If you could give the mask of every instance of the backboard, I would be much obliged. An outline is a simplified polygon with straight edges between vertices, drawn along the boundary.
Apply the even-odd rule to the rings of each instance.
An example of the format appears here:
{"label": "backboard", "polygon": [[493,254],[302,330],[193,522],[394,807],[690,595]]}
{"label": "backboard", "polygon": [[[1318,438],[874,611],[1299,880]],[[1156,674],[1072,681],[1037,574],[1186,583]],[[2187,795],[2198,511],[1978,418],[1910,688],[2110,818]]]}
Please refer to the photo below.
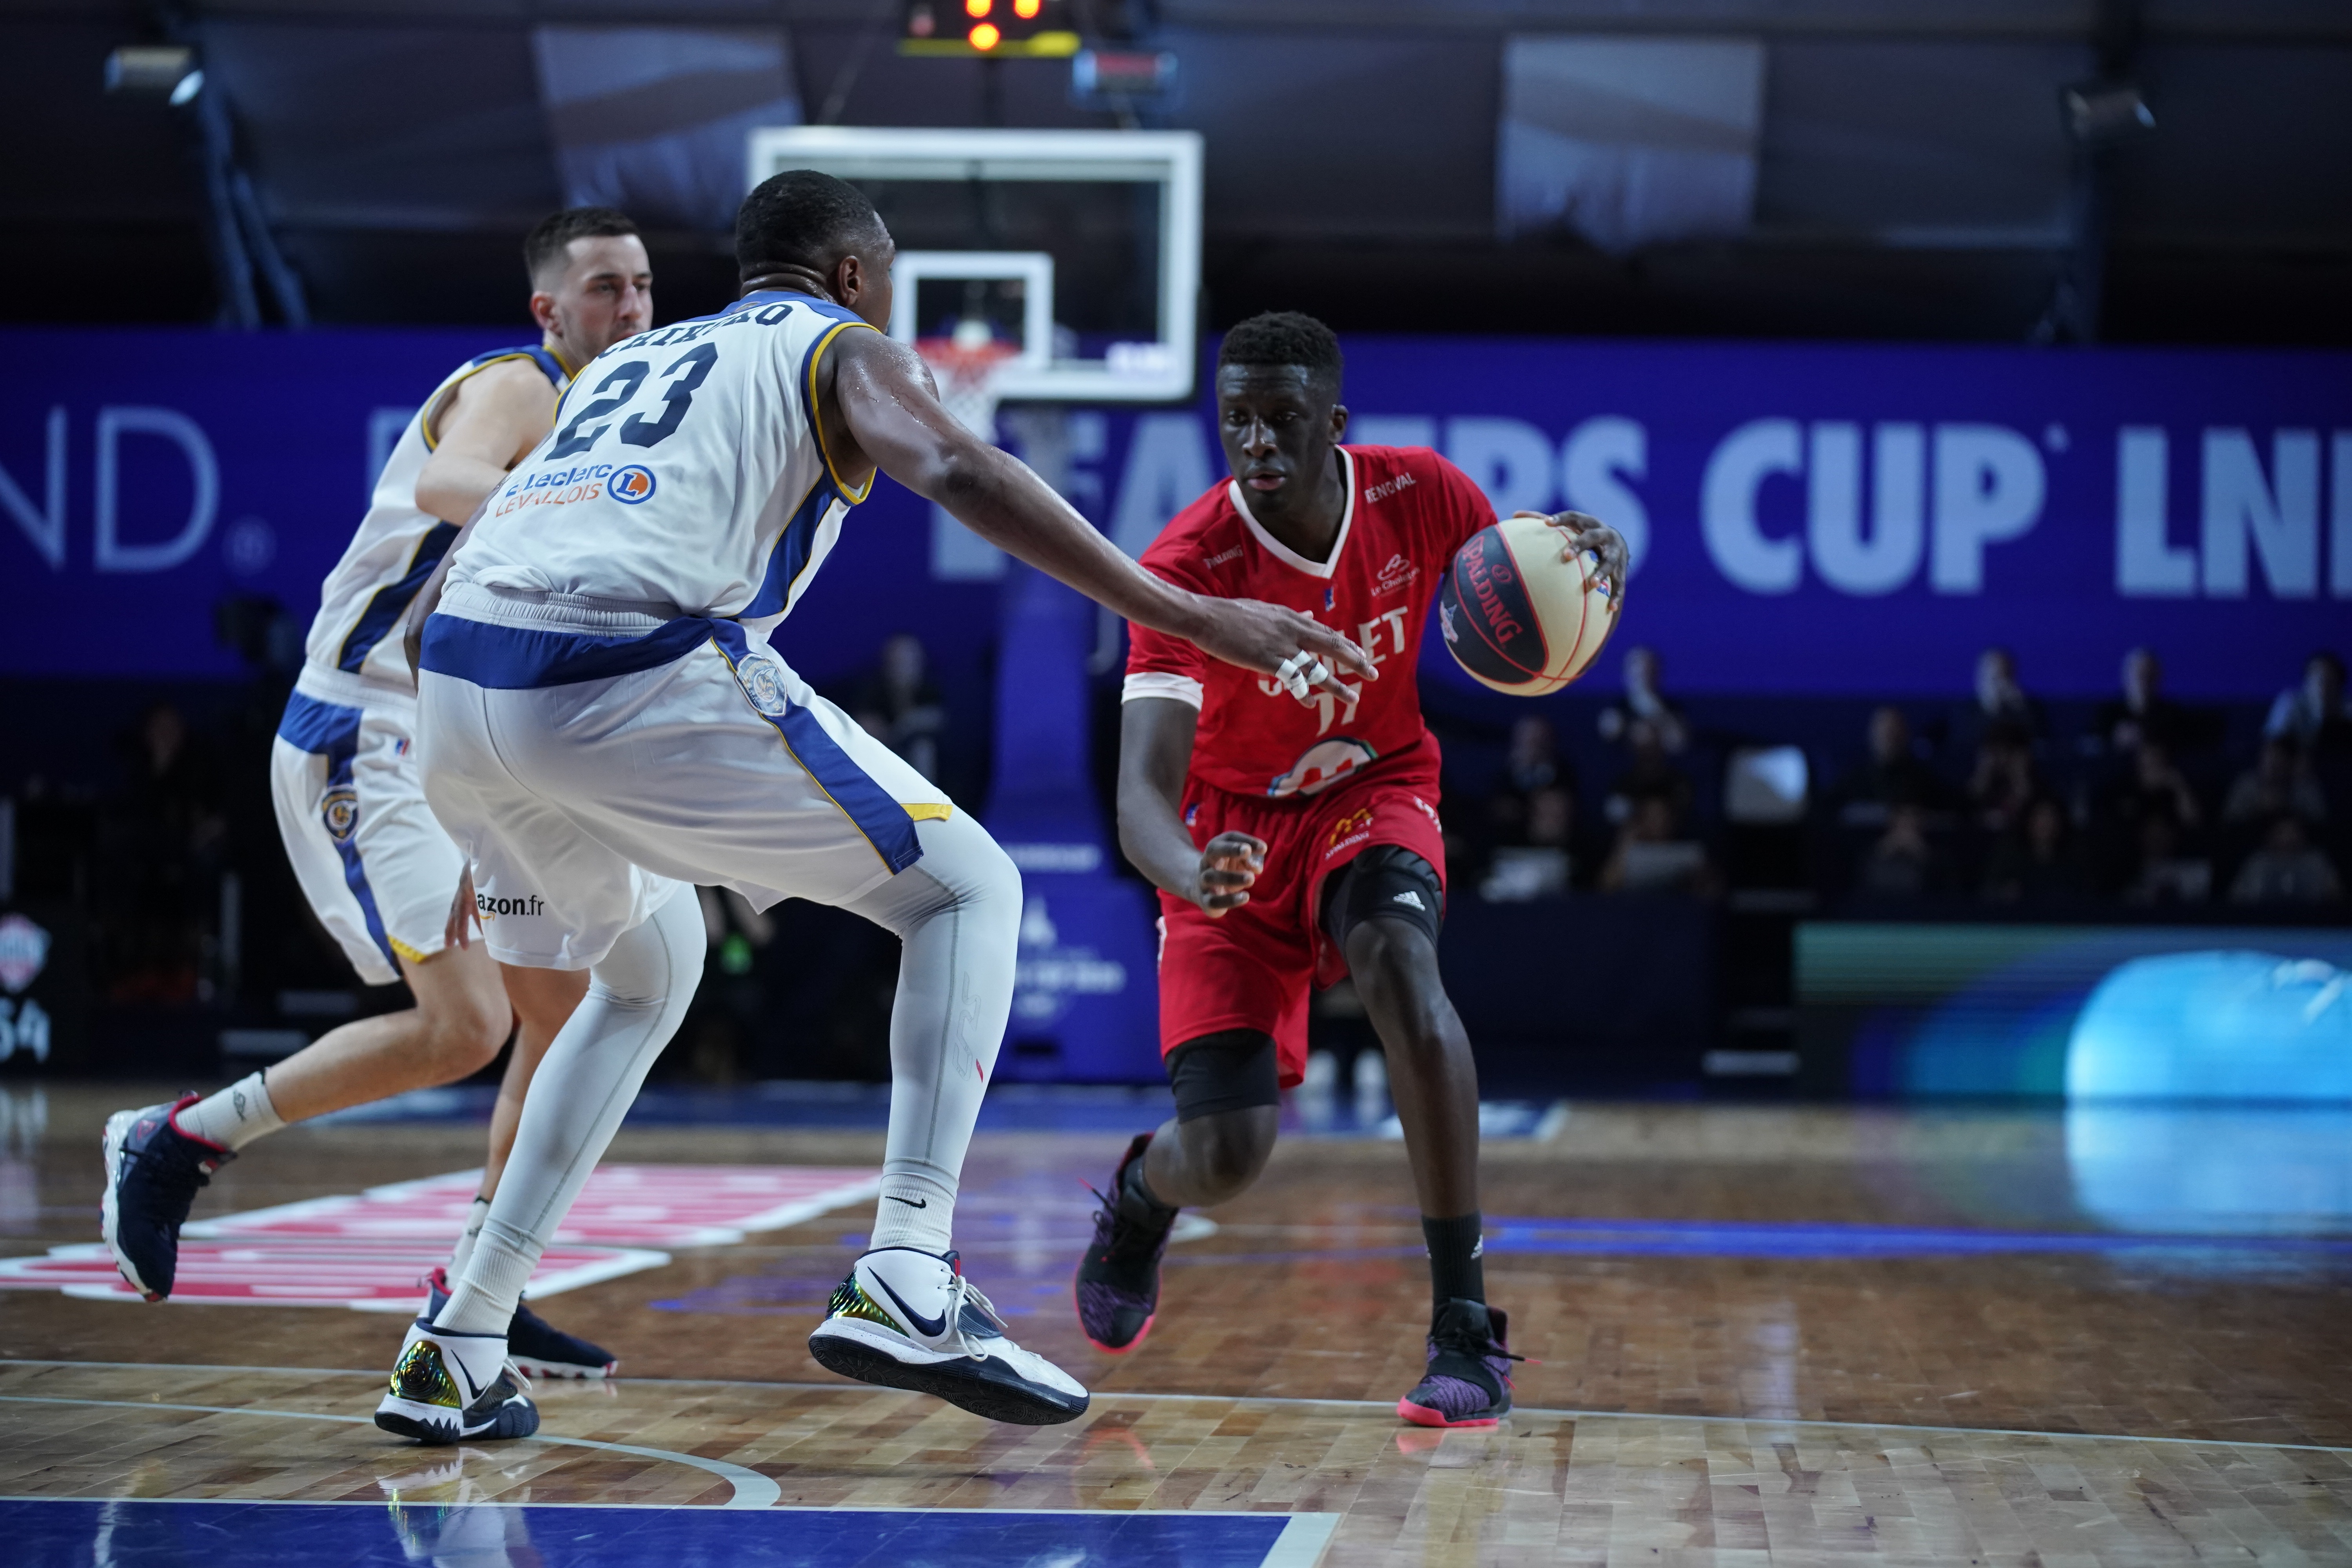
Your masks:
{"label": "backboard", "polygon": [[1179,401],[1193,392],[1202,226],[1202,140],[1195,132],[793,127],[754,130],[750,135],[748,176],[752,184],[790,168],[812,168],[856,184],[873,200],[899,247],[891,334],[905,341],[975,340],[982,327],[1008,353],[994,387],[1001,398],[1079,403]]}

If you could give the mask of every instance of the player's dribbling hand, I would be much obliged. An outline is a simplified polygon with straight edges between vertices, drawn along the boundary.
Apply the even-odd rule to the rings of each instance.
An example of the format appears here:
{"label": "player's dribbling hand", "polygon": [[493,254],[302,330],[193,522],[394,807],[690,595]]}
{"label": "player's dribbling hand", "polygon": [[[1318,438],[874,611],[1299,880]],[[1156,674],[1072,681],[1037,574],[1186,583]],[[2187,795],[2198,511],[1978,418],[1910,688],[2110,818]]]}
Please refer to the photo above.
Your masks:
{"label": "player's dribbling hand", "polygon": [[1599,563],[1594,575],[1607,583],[1612,603],[1622,603],[1623,587],[1630,566],[1630,552],[1622,533],[1590,515],[1575,511],[1549,514],[1521,510],[1515,516],[1539,517],[1569,536],[1563,545],[1561,559],[1565,562],[1590,552]]}
{"label": "player's dribbling hand", "polygon": [[1202,848],[1196,901],[1213,920],[1249,901],[1248,889],[1263,870],[1266,844],[1250,836],[1234,831],[1217,835]]}
{"label": "player's dribbling hand", "polygon": [[[1373,660],[1355,642],[1304,615],[1256,600],[1201,597],[1205,620],[1190,639],[1213,657],[1262,674],[1296,679],[1297,655],[1310,654],[1306,678],[1292,692],[1302,699],[1314,690],[1328,690],[1347,703],[1356,702],[1360,691],[1344,683],[1343,674],[1376,680],[1379,673]],[[1324,667],[1318,679],[1313,672],[1315,659]]]}

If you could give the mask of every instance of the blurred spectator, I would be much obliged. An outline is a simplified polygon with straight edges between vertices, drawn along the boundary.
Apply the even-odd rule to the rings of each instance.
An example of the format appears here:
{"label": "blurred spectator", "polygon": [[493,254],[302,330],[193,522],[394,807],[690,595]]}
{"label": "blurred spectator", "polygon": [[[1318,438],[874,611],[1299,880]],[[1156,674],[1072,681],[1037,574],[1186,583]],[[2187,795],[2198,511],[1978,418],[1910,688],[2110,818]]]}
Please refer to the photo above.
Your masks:
{"label": "blurred spectator", "polygon": [[2143,742],[2133,758],[2130,774],[2110,795],[2110,808],[2116,820],[2126,826],[2137,822],[2153,810],[2167,813],[2178,828],[2193,830],[2202,826],[2204,812],[2195,792],[2163,744],[2151,740]]}
{"label": "blurred spectator", "polygon": [[2116,755],[2129,755],[2146,741],[2153,741],[2177,752],[2189,738],[2188,713],[2178,704],[2161,694],[2162,665],[2156,656],[2147,647],[2135,647],[2126,654],[2121,669],[2121,698],[2101,704],[2093,720],[2097,739]]}
{"label": "blurred spectator", "polygon": [[1706,895],[1715,890],[1715,875],[1703,845],[1682,837],[1679,811],[1669,798],[1658,794],[1636,797],[1598,881],[1603,892],[1682,891]]}
{"label": "blurred spectator", "polygon": [[2048,731],[2042,703],[2022,691],[2013,654],[2006,647],[1996,646],[1984,649],[1977,661],[1974,695],[1957,728],[1963,752],[1979,749],[1996,731],[2017,734],[2029,748]]}
{"label": "blurred spectator", "polygon": [[205,925],[216,901],[215,887],[226,836],[216,771],[177,708],[163,701],[150,706],[126,742],[128,784],[122,795],[102,810],[99,874],[93,910],[109,955],[110,992],[117,1001],[182,1004],[203,999],[210,988],[203,971]]}
{"label": "blurred spectator", "polygon": [[939,782],[939,737],[945,721],[940,692],[928,672],[928,655],[923,644],[913,634],[901,633],[889,637],[881,648],[878,668],[860,684],[847,707],[861,726],[893,750],[928,780]]}
{"label": "blurred spectator", "polygon": [[2342,884],[2336,869],[2324,852],[2310,840],[2305,819],[2291,812],[2279,814],[2269,825],[2261,847],[2243,863],[2230,889],[2231,901],[2243,904],[2330,903],[2342,898]]}
{"label": "blurred spectator", "polygon": [[1490,841],[1497,847],[1530,844],[1529,821],[1532,799],[1541,791],[1567,792],[1572,812],[1575,781],[1572,767],[1559,751],[1558,732],[1551,720],[1538,713],[1520,717],[1514,724],[1502,775],[1487,804],[1487,831]]}
{"label": "blurred spectator", "polygon": [[1622,666],[1625,689],[1622,701],[1605,708],[1599,716],[1599,731],[1603,741],[1630,742],[1635,722],[1648,722],[1664,754],[1678,755],[1689,748],[1691,737],[1689,727],[1678,709],[1663,695],[1660,683],[1662,666],[1658,654],[1646,647],[1629,647]]}
{"label": "blurred spectator", "polygon": [[2347,701],[2345,662],[2333,651],[2320,651],[2307,659],[2301,686],[2281,693],[2274,700],[2263,728],[2266,735],[2292,737],[2308,755],[2317,756],[2352,751],[2352,701]]}
{"label": "blurred spectator", "polygon": [[1558,784],[1538,787],[1524,797],[1524,816],[1519,826],[1519,842],[1498,844],[1479,890],[1482,898],[1492,902],[1519,901],[1568,892],[1574,869],[1570,847],[1574,824],[1574,796]]}
{"label": "blurred spectator", "polygon": [[1871,899],[1884,900],[1912,900],[1943,889],[1948,879],[1945,859],[1927,836],[1925,811],[1918,805],[1906,803],[1895,805],[1889,814],[1885,830],[1864,857],[1856,874],[1856,891]]}
{"label": "blurred spectator", "polygon": [[1940,803],[1944,788],[1933,770],[1916,753],[1909,721],[1899,708],[1885,705],[1874,710],[1869,723],[1867,756],[1841,780],[1839,819],[1848,826],[1876,826],[1884,825],[1894,808],[1904,804],[1932,808]]}
{"label": "blurred spectator", "polygon": [[2180,825],[2161,796],[2150,797],[2136,826],[2137,858],[2122,893],[2126,902],[2141,905],[2202,903],[2210,893],[2211,868],[2209,861],[2182,854]]}
{"label": "blurred spectator", "polygon": [[1647,719],[1637,718],[1626,724],[1623,732],[1631,754],[1627,767],[1613,783],[1603,806],[1610,823],[1622,827],[1631,822],[1640,803],[1654,798],[1666,804],[1671,819],[1679,824],[1688,813],[1694,795],[1691,780],[1671,762],[1661,728]]}
{"label": "blurred spectator", "polygon": [[2290,735],[2273,734],[2264,740],[2255,765],[2238,776],[2230,786],[2221,816],[2225,823],[2235,827],[2264,824],[2282,814],[2293,814],[2314,825],[2325,823],[2327,814],[2324,794],[2296,742]]}
{"label": "blurred spectator", "polygon": [[2004,836],[1996,847],[1985,879],[1985,896],[1990,900],[2030,907],[2063,906],[2082,902],[2091,892],[2091,879],[2072,840],[2066,811],[2057,800],[2046,795],[2036,797],[2025,810],[2021,830]]}
{"label": "blurred spectator", "polygon": [[2042,791],[2031,752],[2028,733],[2021,725],[2003,721],[1988,727],[1980,740],[1967,794],[1983,828],[1993,833],[2007,832],[2021,823],[2026,808]]}

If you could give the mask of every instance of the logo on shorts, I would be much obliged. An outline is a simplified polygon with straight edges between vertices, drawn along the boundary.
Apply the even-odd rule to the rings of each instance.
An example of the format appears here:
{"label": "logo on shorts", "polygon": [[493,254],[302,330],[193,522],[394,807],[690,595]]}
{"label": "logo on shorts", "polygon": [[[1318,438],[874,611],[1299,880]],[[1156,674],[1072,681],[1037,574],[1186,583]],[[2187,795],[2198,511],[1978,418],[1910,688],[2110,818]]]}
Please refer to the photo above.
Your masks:
{"label": "logo on shorts", "polygon": [[537,895],[516,897],[492,897],[478,890],[476,894],[477,915],[484,921],[504,914],[523,917],[538,916],[544,913],[544,903]]}
{"label": "logo on shorts", "polygon": [[324,826],[331,837],[339,844],[348,841],[355,829],[359,810],[354,789],[346,786],[330,789],[321,798],[320,808]]}
{"label": "logo on shorts", "polygon": [[11,913],[0,919],[0,986],[14,994],[24,990],[42,972],[52,942],[48,931],[20,913]]}
{"label": "logo on shorts", "polygon": [[648,468],[638,465],[631,465],[615,470],[607,482],[607,493],[615,500],[632,506],[641,504],[655,494],[656,487],[656,478]]}
{"label": "logo on shorts", "polygon": [[1368,809],[1360,809],[1344,816],[1334,825],[1327,837],[1327,847],[1337,847],[1350,835],[1370,828],[1372,822],[1372,813]]}
{"label": "logo on shorts", "polygon": [[775,660],[763,655],[754,653],[747,655],[735,665],[735,673],[751,703],[762,714],[773,717],[784,715],[789,706],[783,689],[782,668]]}
{"label": "logo on shorts", "polygon": [[1349,737],[1336,737],[1315,745],[1303,754],[1289,771],[1274,780],[1267,788],[1267,795],[1277,798],[1296,795],[1311,795],[1354,773],[1378,758],[1379,753],[1364,742]]}

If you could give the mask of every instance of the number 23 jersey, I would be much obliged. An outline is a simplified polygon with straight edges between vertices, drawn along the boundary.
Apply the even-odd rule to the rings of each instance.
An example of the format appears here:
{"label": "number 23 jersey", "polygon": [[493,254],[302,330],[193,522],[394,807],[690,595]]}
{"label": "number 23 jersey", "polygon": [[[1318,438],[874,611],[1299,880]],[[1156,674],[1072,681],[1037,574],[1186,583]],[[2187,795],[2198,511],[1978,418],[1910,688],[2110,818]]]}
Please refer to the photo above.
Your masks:
{"label": "number 23 jersey", "polygon": [[1133,626],[1123,699],[1171,698],[1200,709],[1190,776],[1229,794],[1277,797],[1309,795],[1370,772],[1436,787],[1437,754],[1419,707],[1415,668],[1422,636],[1443,572],[1462,542],[1496,519],[1490,503],[1461,469],[1426,447],[1339,447],[1349,490],[1340,527],[1328,561],[1308,561],[1280,543],[1249,514],[1245,493],[1232,480],[1211,490],[1178,514],[1140,558],[1146,569],[1183,588],[1219,597],[1257,599],[1302,611],[1355,641],[1381,663],[1381,679],[1361,683],[1360,702],[1350,705],[1322,692],[1302,705],[1270,679],[1217,660],[1181,639]]}
{"label": "number 23 jersey", "polygon": [[450,581],[671,607],[681,614],[735,618],[766,630],[788,614],[836,542],[844,518],[871,485],[851,489],[831,464],[814,411],[813,375],[824,349],[840,331],[871,329],[847,309],[803,294],[762,290],[715,315],[639,334],[610,347],[572,382],[550,436],[512,471],[453,561]]}

